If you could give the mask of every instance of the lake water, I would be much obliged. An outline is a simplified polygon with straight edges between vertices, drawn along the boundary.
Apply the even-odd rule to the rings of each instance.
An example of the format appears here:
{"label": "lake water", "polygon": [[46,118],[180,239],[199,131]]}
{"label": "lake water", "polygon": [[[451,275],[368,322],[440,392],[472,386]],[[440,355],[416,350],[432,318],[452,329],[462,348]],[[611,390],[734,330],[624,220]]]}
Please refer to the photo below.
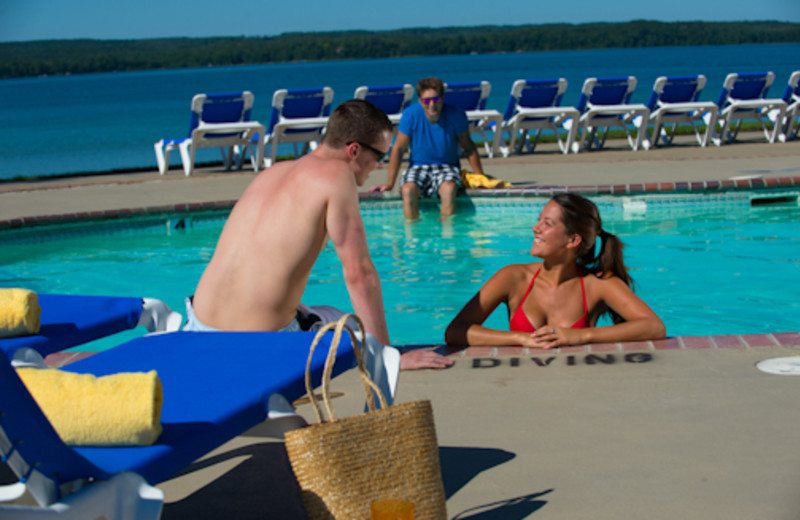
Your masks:
{"label": "lake water", "polygon": [[[195,93],[251,90],[255,95],[253,118],[267,123],[275,89],[329,86],[335,90],[334,106],[351,98],[357,86],[405,83],[415,84],[422,77],[436,75],[448,82],[487,80],[493,85],[487,108],[504,111],[512,83],[517,79],[565,77],[569,85],[562,104],[575,106],[585,77],[634,75],[640,81],[632,101],[646,103],[655,78],[662,75],[706,74],[708,81],[702,99],[716,101],[727,73],[771,70],[777,75],[770,96],[781,97],[791,72],[799,68],[800,44],[750,45],[561,51],[318,62],[117,73],[0,80],[0,179],[137,168],[154,169],[156,164],[153,143],[162,138],[184,136],[188,129],[190,100]],[[219,160],[215,150],[199,150],[198,161]]]}

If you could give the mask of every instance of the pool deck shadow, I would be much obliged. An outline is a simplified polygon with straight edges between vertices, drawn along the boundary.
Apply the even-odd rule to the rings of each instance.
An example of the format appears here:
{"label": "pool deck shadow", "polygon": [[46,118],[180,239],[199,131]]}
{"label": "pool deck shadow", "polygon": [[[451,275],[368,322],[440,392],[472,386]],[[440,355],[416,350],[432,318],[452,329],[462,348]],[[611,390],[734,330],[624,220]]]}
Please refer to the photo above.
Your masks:
{"label": "pool deck shadow", "polygon": [[[397,401],[431,399],[434,409],[449,518],[465,520],[667,519],[760,518],[795,520],[800,517],[800,454],[796,439],[800,426],[799,377],[768,374],[755,368],[759,360],[800,355],[800,332],[778,330],[770,334],[674,337],[663,341],[590,345],[545,352],[519,347],[438,348],[456,360],[452,369],[401,372]],[[740,143],[718,147],[681,146],[638,152],[615,149],[564,156],[545,147],[541,153],[484,160],[486,172],[515,184],[540,187],[633,186],[668,183],[746,182],[760,190],[776,186],[800,186],[800,139],[784,144]],[[159,487],[166,492],[164,519],[203,518],[305,518],[281,440],[266,436],[258,426],[216,450]],[[176,168],[163,178],[153,171],[86,178],[0,184],[0,223],[40,218],[59,220],[65,216],[175,206],[228,204],[235,200],[254,175],[250,172],[222,173],[212,168],[187,178]],[[354,370],[334,379],[333,390],[345,394],[333,402],[340,417],[362,412],[363,390]],[[310,405],[299,405],[298,412],[310,422],[315,421]],[[364,189],[384,181],[386,172],[378,170]],[[54,366],[71,360],[63,356],[47,358]]]}

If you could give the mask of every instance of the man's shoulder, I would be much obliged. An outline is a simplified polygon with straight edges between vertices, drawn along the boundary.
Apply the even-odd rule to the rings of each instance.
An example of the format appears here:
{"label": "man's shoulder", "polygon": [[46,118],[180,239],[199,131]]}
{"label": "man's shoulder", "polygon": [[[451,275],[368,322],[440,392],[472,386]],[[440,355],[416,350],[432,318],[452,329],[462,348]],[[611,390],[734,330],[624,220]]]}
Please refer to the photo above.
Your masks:
{"label": "man's shoulder", "polygon": [[422,110],[422,106],[418,103],[413,103],[404,109],[401,118],[412,118],[417,117],[420,115],[424,115],[424,111]]}
{"label": "man's shoulder", "polygon": [[274,172],[278,176],[285,176],[285,181],[280,182],[285,186],[301,186],[309,191],[347,184],[347,179],[354,180],[353,173],[345,161],[328,158],[321,158],[310,154],[302,156],[298,159],[279,163],[273,167],[277,171],[271,172],[272,168],[265,170],[262,174],[267,175]]}

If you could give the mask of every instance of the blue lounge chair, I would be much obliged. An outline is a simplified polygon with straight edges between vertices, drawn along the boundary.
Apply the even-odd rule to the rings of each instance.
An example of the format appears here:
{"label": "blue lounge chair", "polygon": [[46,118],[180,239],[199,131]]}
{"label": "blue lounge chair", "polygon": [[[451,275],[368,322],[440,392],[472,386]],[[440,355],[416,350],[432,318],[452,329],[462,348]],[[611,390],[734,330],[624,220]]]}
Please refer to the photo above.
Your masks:
{"label": "blue lounge chair", "polygon": [[[176,332],[138,338],[67,366],[63,370],[100,376],[123,372],[141,372],[156,370],[162,385],[164,398],[161,414],[162,433],[154,445],[137,447],[70,447],[63,443],[29,393],[4,353],[0,353],[0,452],[2,458],[20,479],[18,483],[0,487],[0,499],[14,500],[27,490],[39,506],[0,505],[0,517],[5,519],[62,518],[73,520],[92,518],[154,520],[160,517],[164,495],[156,486],[210,451],[265,420],[272,406],[271,396],[278,394],[292,401],[305,394],[304,378],[309,349],[315,333],[247,332]],[[310,360],[313,385],[319,384],[331,336],[329,332]],[[338,350],[332,374],[337,375],[353,366],[354,354],[349,341],[343,341]]]}
{"label": "blue lounge chair", "polygon": [[[774,72],[762,72],[760,73],[732,73],[727,75],[717,103],[718,113],[716,129],[717,133],[716,138],[720,144],[734,141],[738,135],[743,120],[757,120],[761,127],[768,142],[773,143],[777,140],[785,141],[786,136],[781,130],[786,110],[786,102],[781,99],[770,99],[766,97],[774,79]],[[776,123],[770,123],[771,118]]]}
{"label": "blue lounge chair", "polygon": [[[628,77],[598,78],[587,78],[584,83],[577,107],[581,115],[578,121],[577,142],[572,146],[589,149],[595,148],[599,149],[604,146],[610,127],[619,127],[624,130],[630,146],[635,151],[640,148],[644,137],[650,110],[644,104],[631,104],[630,100],[638,80],[632,76]],[[630,126],[634,126],[637,132],[635,137],[631,135]],[[598,128],[605,128],[602,137],[598,137]],[[565,126],[573,123],[566,121]]]}
{"label": "blue lounge chair", "polygon": [[[218,147],[222,153],[225,169],[229,170],[235,160],[237,164],[237,168],[241,168],[241,160],[254,135],[264,135],[265,127],[257,121],[250,120],[254,97],[250,91],[236,93],[216,94],[198,94],[193,97],[191,105],[191,119],[188,137],[158,140],[154,145],[160,175],[165,175],[169,167],[169,155],[172,150],[179,149],[185,175],[190,176],[194,167],[196,150],[200,148]],[[257,167],[261,160],[261,151],[257,151],[253,166]]]}
{"label": "blue lounge chair", "polygon": [[[278,146],[285,143],[293,143],[296,158],[314,148],[322,138],[330,114],[334,93],[333,89],[327,86],[320,88],[296,89],[281,89],[274,92],[272,102],[272,108],[270,122],[265,137],[258,136],[261,141],[259,148],[263,148],[264,166],[268,167],[276,162]],[[301,142],[303,145],[302,152],[297,147]],[[268,147],[269,153],[265,152]]]}
{"label": "blue lounge chair", "polygon": [[413,98],[414,92],[414,87],[410,84],[397,84],[399,85],[376,86],[361,86],[355,89],[354,99],[361,99],[366,100],[374,104],[384,112],[389,118],[393,125],[395,134],[403,111],[410,105]]}
{"label": "blue lounge chair", "polygon": [[[499,129],[502,122],[502,116],[497,110],[486,110],[486,103],[491,91],[491,84],[487,81],[474,82],[445,83],[445,102],[457,106],[465,110],[467,117],[470,122],[470,133],[476,133],[481,134],[487,156],[491,159],[499,150],[501,133]],[[494,134],[491,144],[485,132],[493,128],[498,130],[492,130]]]}
{"label": "blue lounge chair", "polygon": [[[658,145],[660,138],[664,145],[672,144],[678,125],[682,123],[691,125],[698,143],[702,148],[706,146],[712,134],[716,120],[718,109],[716,103],[699,101],[698,99],[706,83],[706,77],[702,74],[690,76],[657,77],[648,104],[650,111],[649,121],[653,126],[652,136],[645,135],[643,145],[647,148]],[[701,135],[695,123],[708,121],[705,132]],[[667,129],[667,125],[672,125],[671,132]]]}
{"label": "blue lounge chair", "polygon": [[[800,70],[792,72],[782,99],[787,105],[783,127],[783,132],[787,139],[796,138],[800,130]],[[774,117],[780,114],[773,114]]]}
{"label": "blue lounge chair", "polygon": [[0,349],[12,360],[28,359],[30,355],[28,351],[32,350],[43,358],[50,354],[57,352],[139,326],[143,326],[150,332],[177,331],[181,327],[182,315],[172,311],[160,300],[148,298],[51,294],[38,294],[39,304],[41,308],[40,329],[39,334],[12,338],[0,339]]}
{"label": "blue lounge chair", "polygon": [[[577,125],[571,124],[569,129],[564,128],[563,123],[568,120],[577,121],[580,115],[577,109],[570,107],[561,107],[560,104],[567,87],[567,80],[563,78],[555,79],[529,80],[519,79],[513,83],[507,107],[503,116],[502,131],[508,134],[509,146],[500,145],[504,157],[509,155],[510,147],[514,147],[517,153],[521,153],[524,146],[532,153],[538,142],[542,130],[550,130],[555,134],[560,150],[565,154],[570,152],[574,141]],[[536,130],[535,136],[531,138],[528,134],[529,130]],[[565,133],[564,139],[560,136]]]}

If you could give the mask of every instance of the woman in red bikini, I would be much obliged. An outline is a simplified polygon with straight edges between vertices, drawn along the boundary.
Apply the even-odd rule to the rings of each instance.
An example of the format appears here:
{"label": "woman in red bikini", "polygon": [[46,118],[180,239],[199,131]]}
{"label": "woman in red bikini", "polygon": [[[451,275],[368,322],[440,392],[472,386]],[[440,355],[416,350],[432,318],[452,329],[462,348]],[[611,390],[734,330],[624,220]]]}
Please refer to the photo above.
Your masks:
{"label": "woman in red bikini", "polygon": [[[534,238],[530,253],[543,262],[506,266],[493,275],[450,323],[445,334],[446,343],[453,345],[519,345],[544,348],[578,344],[661,339],[667,334],[664,325],[651,308],[631,291],[632,281],[623,262],[622,251],[623,245],[619,238],[602,230],[602,223],[596,205],[578,194],[566,193],[554,196],[545,206],[533,228]],[[509,331],[491,329],[481,325],[501,303],[505,303],[509,311]],[[597,319],[604,313],[610,313],[613,325],[596,327]],[[599,253],[595,253],[597,240],[600,244]]]}

